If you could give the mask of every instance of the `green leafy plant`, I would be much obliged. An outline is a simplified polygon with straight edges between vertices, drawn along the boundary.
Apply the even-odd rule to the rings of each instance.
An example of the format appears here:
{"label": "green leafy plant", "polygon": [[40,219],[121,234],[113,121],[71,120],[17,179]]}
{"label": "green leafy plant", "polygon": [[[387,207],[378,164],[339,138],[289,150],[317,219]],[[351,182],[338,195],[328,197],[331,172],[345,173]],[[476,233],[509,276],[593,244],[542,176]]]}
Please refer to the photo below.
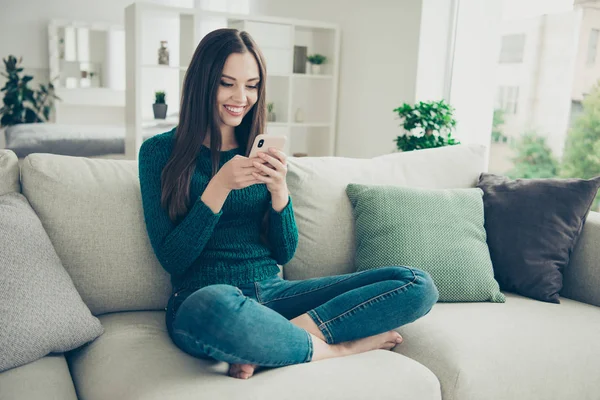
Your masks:
{"label": "green leafy plant", "polygon": [[22,58],[17,59],[14,55],[9,55],[7,59],[3,59],[6,71],[0,74],[7,78],[7,82],[0,92],[5,92],[3,99],[3,105],[0,109],[0,127],[9,126],[24,123],[30,123],[47,122],[54,107],[54,101],[61,99],[55,95],[55,89],[52,83],[46,85],[40,84],[38,90],[33,89],[28,86],[33,77],[29,75],[21,76],[23,69],[21,66]]}
{"label": "green leafy plant", "polygon": [[166,97],[166,93],[163,91],[158,91],[156,92],[155,93],[155,104],[164,104],[166,103],[165,99]]}
{"label": "green leafy plant", "polygon": [[405,103],[400,107],[393,110],[402,120],[401,126],[408,132],[403,135],[399,136],[395,139],[398,150],[407,151],[461,144],[456,139],[452,137],[452,131],[457,124],[453,116],[454,109],[443,100],[436,102],[420,102],[414,105]]}
{"label": "green leafy plant", "polygon": [[327,59],[324,55],[318,54],[308,55],[307,59],[309,63],[318,65],[323,64],[325,63]]}
{"label": "green leafy plant", "polygon": [[[588,179],[600,175],[600,87],[598,83],[583,100],[583,111],[576,119],[573,126],[568,133],[566,140],[561,169],[561,176],[567,178],[571,177]],[[592,208],[600,211],[600,192],[596,198]]]}
{"label": "green leafy plant", "polygon": [[274,104],[273,102],[269,102],[268,104],[267,102],[267,110],[270,114],[272,112],[274,108]]}
{"label": "green leafy plant", "polygon": [[552,178],[557,176],[559,172],[559,163],[553,154],[546,142],[546,138],[541,136],[534,132],[525,132],[512,146],[516,154],[511,160],[513,163],[513,167],[507,174],[511,179],[522,178]]}

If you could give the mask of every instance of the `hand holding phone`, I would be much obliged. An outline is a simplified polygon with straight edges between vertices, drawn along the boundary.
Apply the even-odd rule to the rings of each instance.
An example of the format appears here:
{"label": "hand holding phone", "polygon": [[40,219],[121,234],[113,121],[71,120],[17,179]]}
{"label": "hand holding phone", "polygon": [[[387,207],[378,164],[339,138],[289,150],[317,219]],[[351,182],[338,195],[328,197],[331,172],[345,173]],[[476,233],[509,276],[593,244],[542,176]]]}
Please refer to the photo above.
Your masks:
{"label": "hand holding phone", "polygon": [[[285,136],[267,135],[258,135],[255,141],[250,154],[250,158],[253,162],[254,167],[259,171],[253,173],[254,178],[260,182],[266,184],[268,190],[271,192],[273,200],[279,203],[279,197],[287,202],[288,190],[286,182],[287,166],[287,158],[283,150],[286,138]],[[256,157],[260,161],[254,161]]]}
{"label": "hand holding phone", "polygon": [[283,152],[287,138],[286,136],[280,135],[276,135],[258,134],[255,139],[248,158],[254,158],[258,157],[258,152],[263,152],[268,153],[268,148],[275,148],[278,150]]}

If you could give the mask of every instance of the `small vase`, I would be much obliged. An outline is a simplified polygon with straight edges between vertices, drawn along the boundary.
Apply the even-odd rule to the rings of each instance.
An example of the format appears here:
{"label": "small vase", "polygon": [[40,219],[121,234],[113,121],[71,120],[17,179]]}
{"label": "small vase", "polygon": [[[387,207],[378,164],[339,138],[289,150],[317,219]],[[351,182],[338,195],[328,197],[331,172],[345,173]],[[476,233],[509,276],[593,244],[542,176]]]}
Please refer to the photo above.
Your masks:
{"label": "small vase", "polygon": [[268,112],[267,119],[268,122],[276,122],[276,116],[275,112]]}
{"label": "small vase", "polygon": [[311,72],[313,75],[317,75],[321,74],[321,65],[319,64],[311,64]]}
{"label": "small vase", "polygon": [[167,110],[167,104],[162,103],[156,104],[157,103],[153,104],[153,108],[154,118],[157,119],[164,119],[166,118]]}
{"label": "small vase", "polygon": [[304,114],[302,109],[300,108],[299,107],[296,111],[295,116],[295,122],[300,123],[304,122]]}
{"label": "small vase", "polygon": [[169,51],[167,47],[167,41],[160,41],[161,45],[159,49],[158,50],[158,64],[161,65],[169,65]]}

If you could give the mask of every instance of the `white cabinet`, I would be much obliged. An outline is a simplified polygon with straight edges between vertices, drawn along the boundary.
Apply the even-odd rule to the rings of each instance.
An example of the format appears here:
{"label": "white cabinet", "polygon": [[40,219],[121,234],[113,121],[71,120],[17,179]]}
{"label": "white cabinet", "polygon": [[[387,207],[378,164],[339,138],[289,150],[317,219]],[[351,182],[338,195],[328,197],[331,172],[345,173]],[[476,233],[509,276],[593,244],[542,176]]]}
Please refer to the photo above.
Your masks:
{"label": "white cabinet", "polygon": [[[140,2],[127,6],[125,24],[127,49],[126,54],[127,85],[126,100],[127,137],[126,144],[127,158],[136,159],[142,142],[143,128],[159,125],[167,130],[177,124],[181,90],[187,67],[198,44],[204,36],[215,29],[227,27],[247,31],[254,39],[264,55],[267,69],[266,103],[272,103],[276,119],[267,124],[266,134],[285,134],[288,138],[288,155],[303,153],[312,156],[334,156],[335,151],[340,39],[340,30],[337,25],[319,22],[249,15],[237,15],[226,13],[180,8]],[[318,53],[328,57],[319,75],[312,75],[308,65],[305,73],[294,73],[295,46],[302,46],[306,55]],[[168,105],[168,120],[154,120],[152,110],[155,91],[165,91]],[[167,40],[170,54],[170,65],[158,65],[158,50],[161,40]]]}

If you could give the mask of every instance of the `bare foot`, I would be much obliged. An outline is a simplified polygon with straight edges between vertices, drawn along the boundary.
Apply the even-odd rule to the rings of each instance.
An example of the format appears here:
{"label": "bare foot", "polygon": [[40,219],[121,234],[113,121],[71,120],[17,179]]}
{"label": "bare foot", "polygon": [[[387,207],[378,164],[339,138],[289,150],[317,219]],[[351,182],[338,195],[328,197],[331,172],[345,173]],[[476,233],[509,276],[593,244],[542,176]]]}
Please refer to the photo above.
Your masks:
{"label": "bare foot", "polygon": [[360,353],[378,349],[384,349],[389,350],[402,342],[402,336],[395,331],[389,331],[376,335],[352,341],[341,343],[340,344],[344,349],[347,355]]}
{"label": "bare foot", "polygon": [[251,377],[254,373],[258,366],[253,364],[230,364],[230,368],[228,374],[229,376],[240,379],[247,379]]}

